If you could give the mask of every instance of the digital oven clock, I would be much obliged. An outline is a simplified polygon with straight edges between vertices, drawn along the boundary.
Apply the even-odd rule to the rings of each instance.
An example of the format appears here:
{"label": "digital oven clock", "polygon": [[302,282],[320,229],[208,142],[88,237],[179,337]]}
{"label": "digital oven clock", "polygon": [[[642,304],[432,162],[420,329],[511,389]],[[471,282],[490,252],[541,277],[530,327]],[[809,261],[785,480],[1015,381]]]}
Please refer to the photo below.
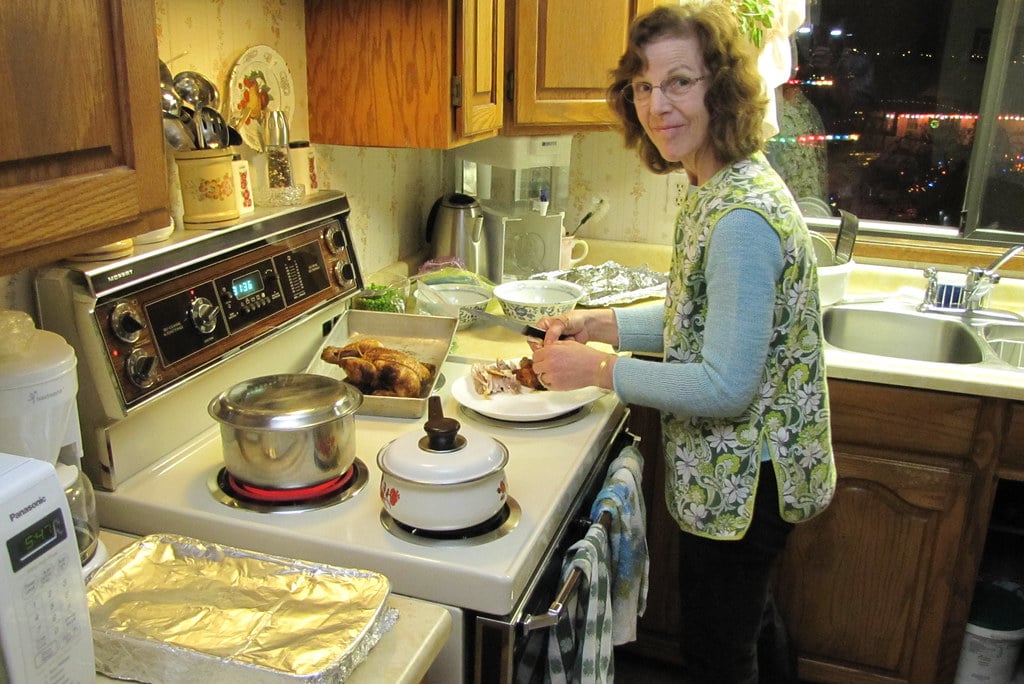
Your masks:
{"label": "digital oven clock", "polygon": [[236,299],[241,300],[245,298],[261,292],[265,289],[262,277],[259,272],[254,270],[240,277],[232,279],[232,293]]}

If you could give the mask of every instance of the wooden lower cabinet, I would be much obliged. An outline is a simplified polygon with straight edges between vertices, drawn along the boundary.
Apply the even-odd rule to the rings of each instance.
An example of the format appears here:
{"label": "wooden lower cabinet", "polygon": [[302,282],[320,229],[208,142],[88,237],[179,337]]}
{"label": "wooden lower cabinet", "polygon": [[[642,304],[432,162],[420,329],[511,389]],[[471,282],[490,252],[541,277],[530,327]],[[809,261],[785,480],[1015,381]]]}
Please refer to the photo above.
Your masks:
{"label": "wooden lower cabinet", "polygon": [[780,568],[776,597],[799,652],[801,677],[810,682],[936,682],[937,655],[951,598],[950,579],[955,575],[958,544],[962,533],[972,477],[951,467],[889,461],[883,458],[844,452],[836,455],[840,476],[836,499],[823,515],[794,529]]}
{"label": "wooden lower cabinet", "polygon": [[[839,479],[836,498],[824,514],[795,528],[779,568],[776,594],[799,656],[801,679],[806,682],[900,682],[928,684],[953,680],[997,479],[996,462],[1009,422],[1008,402],[996,399],[841,380],[830,380],[832,427]],[[666,510],[658,412],[633,406],[631,420],[646,457],[643,488],[648,510],[648,537],[652,562],[647,613],[640,620],[638,641],[625,648],[646,657],[675,663],[679,598],[674,571],[678,564],[677,529]]]}

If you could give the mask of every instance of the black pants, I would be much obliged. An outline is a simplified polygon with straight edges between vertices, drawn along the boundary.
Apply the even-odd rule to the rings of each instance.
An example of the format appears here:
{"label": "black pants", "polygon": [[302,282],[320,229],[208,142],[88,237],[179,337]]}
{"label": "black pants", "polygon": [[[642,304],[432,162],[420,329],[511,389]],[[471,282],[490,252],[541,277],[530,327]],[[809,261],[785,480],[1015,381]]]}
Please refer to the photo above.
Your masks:
{"label": "black pants", "polygon": [[790,647],[784,624],[776,609],[771,589],[774,571],[793,525],[782,520],[778,513],[778,496],[776,479],[770,463],[763,463],[752,524],[742,541],[721,541],[702,538],[686,533],[682,534],[680,559],[681,619],[682,625],[680,647],[684,665],[685,681],[695,684],[751,684],[756,682],[785,684],[797,682],[795,655]]}

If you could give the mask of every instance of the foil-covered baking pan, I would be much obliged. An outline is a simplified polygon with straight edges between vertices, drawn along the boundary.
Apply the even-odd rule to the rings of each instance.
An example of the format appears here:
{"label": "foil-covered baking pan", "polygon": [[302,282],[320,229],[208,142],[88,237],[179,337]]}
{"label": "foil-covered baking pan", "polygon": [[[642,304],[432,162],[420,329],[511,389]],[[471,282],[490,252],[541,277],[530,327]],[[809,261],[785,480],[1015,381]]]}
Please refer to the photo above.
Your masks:
{"label": "foil-covered baking pan", "polygon": [[435,369],[430,388],[420,398],[381,396],[366,394],[357,414],[364,415],[408,418],[421,418],[425,413],[429,396],[441,380],[440,369],[447,357],[454,338],[458,321],[454,318],[360,310],[353,309],[341,316],[305,371],[344,380],[346,374],[339,366],[325,362],[319,357],[325,346],[343,346],[359,339],[374,338],[386,347],[403,352]]}
{"label": "foil-covered baking pan", "polygon": [[534,274],[534,278],[558,279],[575,283],[584,288],[585,295],[577,304],[584,307],[597,307],[627,304],[648,299],[665,297],[668,275],[654,271],[645,265],[637,267],[627,267],[612,261],[599,265],[584,265],[566,269]]}
{"label": "foil-covered baking pan", "polygon": [[305,682],[317,684],[343,682],[397,619],[397,610],[386,606],[391,584],[385,576],[363,570],[342,568],[267,555],[175,535],[159,534],[138,539],[106,562],[90,580],[87,591],[97,670],[110,677],[153,683],[207,682],[248,684]]}

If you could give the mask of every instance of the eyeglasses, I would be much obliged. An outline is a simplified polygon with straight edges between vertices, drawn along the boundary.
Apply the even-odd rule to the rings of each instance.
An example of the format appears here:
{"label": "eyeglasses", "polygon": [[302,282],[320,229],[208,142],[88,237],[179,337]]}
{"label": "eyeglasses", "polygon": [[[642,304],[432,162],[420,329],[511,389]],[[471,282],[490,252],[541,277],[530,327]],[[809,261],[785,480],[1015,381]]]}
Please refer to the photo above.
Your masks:
{"label": "eyeglasses", "polygon": [[627,101],[635,103],[645,103],[650,100],[655,88],[660,88],[665,96],[671,101],[677,101],[684,97],[699,81],[706,80],[706,75],[692,78],[684,76],[674,76],[666,79],[658,86],[645,81],[640,81],[626,84],[622,89],[622,95]]}

